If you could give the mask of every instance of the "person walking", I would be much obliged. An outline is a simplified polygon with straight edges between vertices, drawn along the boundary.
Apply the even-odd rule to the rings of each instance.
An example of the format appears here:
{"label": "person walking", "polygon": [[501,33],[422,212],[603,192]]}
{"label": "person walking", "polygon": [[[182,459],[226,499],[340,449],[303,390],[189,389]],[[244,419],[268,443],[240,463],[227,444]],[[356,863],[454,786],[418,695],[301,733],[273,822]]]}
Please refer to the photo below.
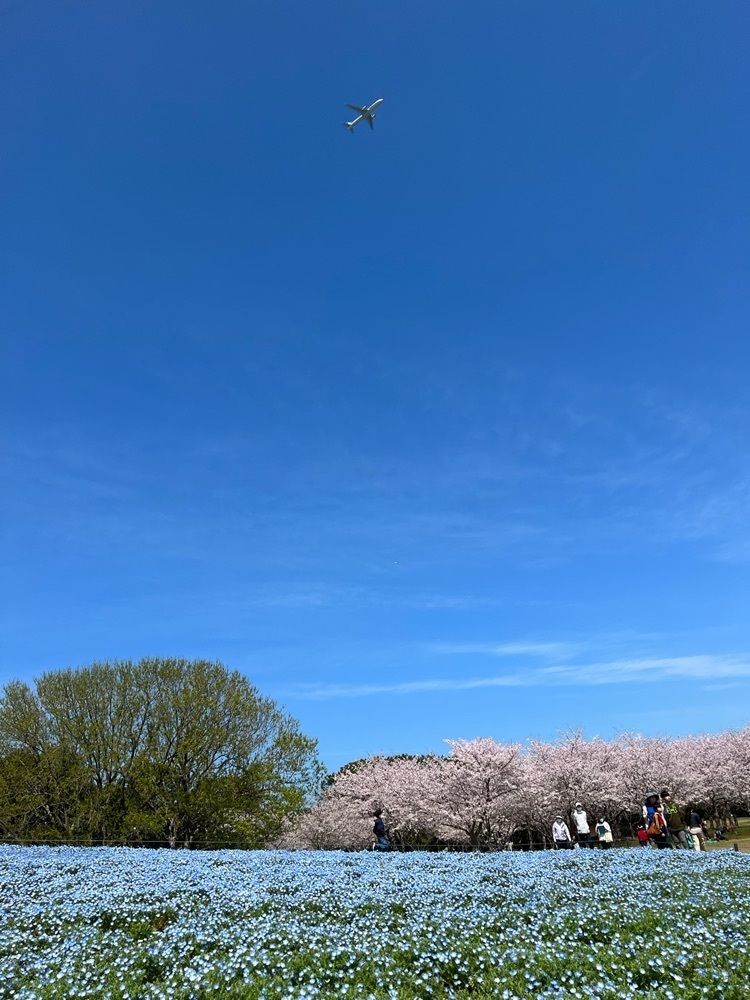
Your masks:
{"label": "person walking", "polygon": [[380,851],[386,851],[390,850],[390,844],[386,832],[386,828],[382,816],[382,810],[378,809],[374,814],[375,818],[373,832],[376,838],[374,849]]}
{"label": "person walking", "polygon": [[568,848],[572,847],[572,842],[569,829],[562,815],[557,815],[552,827],[552,836],[555,849]]}
{"label": "person walking", "polygon": [[610,825],[605,819],[604,817],[601,817],[598,822],[595,828],[599,843],[599,846],[604,849],[609,848],[613,842],[613,837]]}

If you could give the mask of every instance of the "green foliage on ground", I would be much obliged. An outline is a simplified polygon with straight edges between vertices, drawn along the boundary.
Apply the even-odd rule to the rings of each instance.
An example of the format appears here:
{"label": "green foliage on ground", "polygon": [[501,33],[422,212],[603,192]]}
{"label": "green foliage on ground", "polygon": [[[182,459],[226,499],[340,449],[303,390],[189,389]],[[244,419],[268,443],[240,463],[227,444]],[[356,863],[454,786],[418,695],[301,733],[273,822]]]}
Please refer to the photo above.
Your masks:
{"label": "green foliage on ground", "polygon": [[744,1000],[750,976],[750,864],[746,855],[631,850],[453,855],[308,852],[192,852],[6,848],[0,852],[0,1000],[73,1000],[134,1000],[296,1000],[341,997],[369,1000],[491,1000],[568,1000],[573,997],[601,1000]]}

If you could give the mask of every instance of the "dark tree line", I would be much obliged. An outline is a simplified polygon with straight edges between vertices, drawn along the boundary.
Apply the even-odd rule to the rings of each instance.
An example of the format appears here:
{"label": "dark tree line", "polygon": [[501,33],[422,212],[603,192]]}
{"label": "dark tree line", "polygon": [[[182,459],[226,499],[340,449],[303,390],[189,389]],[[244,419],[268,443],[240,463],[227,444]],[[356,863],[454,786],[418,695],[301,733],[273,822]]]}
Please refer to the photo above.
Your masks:
{"label": "dark tree line", "polygon": [[316,752],[316,742],[300,733],[298,723],[240,675],[219,663],[176,659],[144,659],[138,662],[100,662],[84,668],[46,672],[31,685],[16,680],[6,685],[0,695],[0,837],[4,839],[145,843],[190,847],[210,842],[264,845],[276,836],[286,818],[303,808],[320,787],[323,774]]}

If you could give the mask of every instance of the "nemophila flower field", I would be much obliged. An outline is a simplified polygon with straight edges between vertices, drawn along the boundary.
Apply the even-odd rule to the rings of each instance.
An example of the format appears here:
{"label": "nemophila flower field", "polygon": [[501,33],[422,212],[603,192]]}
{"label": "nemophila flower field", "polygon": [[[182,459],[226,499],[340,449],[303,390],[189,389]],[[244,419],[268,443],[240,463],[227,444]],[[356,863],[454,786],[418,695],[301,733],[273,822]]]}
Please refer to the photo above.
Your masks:
{"label": "nemophila flower field", "polygon": [[634,850],[482,854],[403,854],[229,851],[208,853],[150,850],[0,847],[0,997],[201,998],[406,997],[643,998],[740,1000],[750,990],[750,857],[732,852],[699,853]]}

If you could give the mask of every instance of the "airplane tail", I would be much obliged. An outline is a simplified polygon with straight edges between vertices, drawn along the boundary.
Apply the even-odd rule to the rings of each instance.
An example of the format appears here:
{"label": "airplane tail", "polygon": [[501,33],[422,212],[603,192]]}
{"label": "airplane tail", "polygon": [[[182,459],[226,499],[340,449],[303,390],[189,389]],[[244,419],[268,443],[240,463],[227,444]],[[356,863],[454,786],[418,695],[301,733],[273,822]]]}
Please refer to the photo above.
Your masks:
{"label": "airplane tail", "polygon": [[346,128],[353,134],[354,128],[354,123],[352,122],[346,122],[346,121],[343,123]]}

